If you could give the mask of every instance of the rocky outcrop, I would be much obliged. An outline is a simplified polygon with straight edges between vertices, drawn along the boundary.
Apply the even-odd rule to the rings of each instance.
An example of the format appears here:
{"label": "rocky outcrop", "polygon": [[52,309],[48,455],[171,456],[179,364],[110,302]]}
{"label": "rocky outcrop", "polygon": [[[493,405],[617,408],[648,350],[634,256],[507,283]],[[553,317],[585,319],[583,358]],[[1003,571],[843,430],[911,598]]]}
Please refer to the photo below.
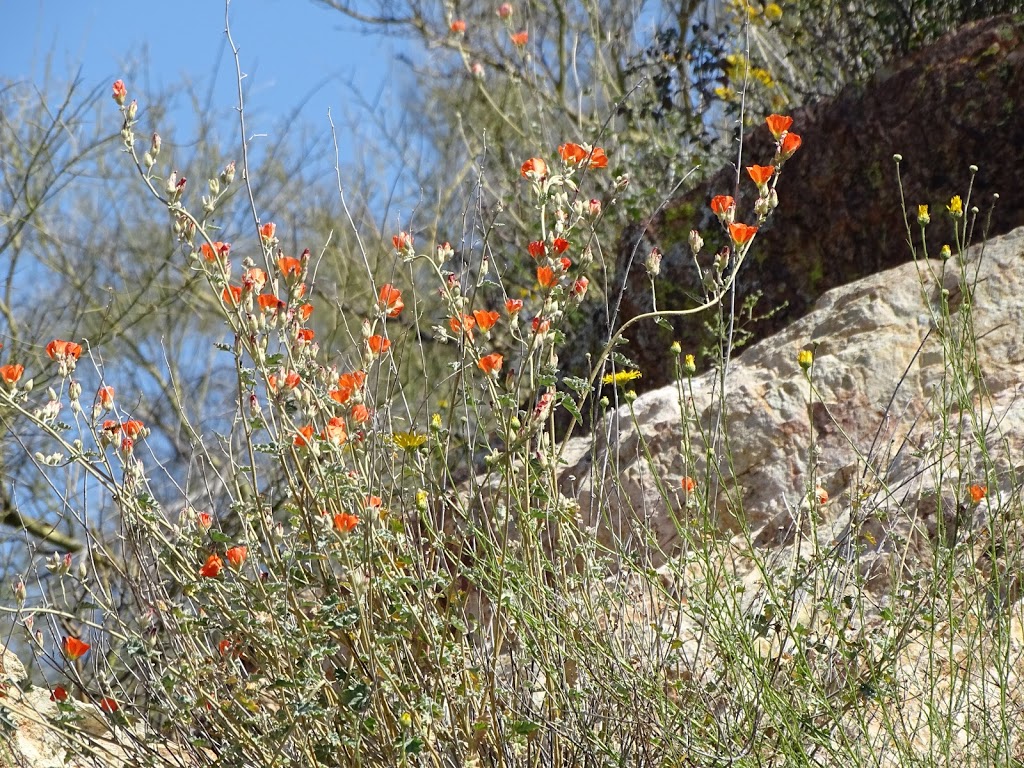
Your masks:
{"label": "rocky outcrop", "polygon": [[[814,675],[825,702],[844,689],[857,703],[809,715],[825,744],[842,745],[841,754],[860,753],[866,763],[894,767],[928,759],[938,749],[964,765],[1005,764],[1024,758],[1024,732],[1000,724],[1024,722],[1024,603],[1022,586],[1024,443],[1024,228],[970,250],[961,269],[957,259],[904,264],[825,293],[804,318],[748,349],[732,363],[723,389],[714,372],[644,393],[599,424],[594,435],[568,442],[560,487],[580,504],[583,526],[619,558],[608,559],[620,580],[635,580],[635,596],[622,620],[636,629],[636,654],[664,647],[657,638],[671,637],[679,653],[654,663],[678,680],[716,680],[723,661],[707,628],[724,624],[724,637],[752,637],[751,652],[773,668],[781,691],[790,675]],[[736,715],[735,700],[753,700],[763,692],[753,687],[725,692],[706,706],[725,721]],[[814,348],[814,363],[806,374],[798,362],[798,353]],[[649,567],[658,566],[663,589],[650,589]],[[836,625],[834,606],[852,607]],[[876,698],[882,678],[891,692]]]}
{"label": "rocky outcrop", "polygon": [[0,645],[0,765],[12,768],[132,768],[145,765],[189,768],[212,764],[213,756],[193,747],[184,749],[120,712],[106,713],[95,704],[69,696],[60,702],[55,701],[49,687],[30,685],[24,665],[12,651]]}
{"label": "rocky outcrop", "polygon": [[[778,310],[772,316],[750,325],[754,340],[768,336],[804,315],[825,291],[910,260],[893,155],[902,153],[903,190],[908,206],[928,204],[941,211],[954,194],[966,195],[970,164],[979,168],[969,203],[982,209],[974,233],[1002,234],[1024,223],[1024,196],[1019,194],[1019,169],[1024,163],[1024,30],[1017,17],[1001,16],[966,26],[875,75],[866,85],[846,87],[837,98],[793,111],[794,131],[803,136],[802,150],[787,163],[778,187],[781,203],[769,224],[759,233],[750,260],[739,276],[740,295],[761,294],[757,313]],[[650,285],[642,262],[654,245],[664,253],[657,298],[660,309],[693,306],[693,296],[701,295],[686,242],[689,229],[698,227],[708,240],[707,259],[718,247],[712,236],[720,230],[706,205],[713,194],[736,194],[736,170],[728,166],[623,238],[613,285],[624,286],[618,323],[651,309]],[[669,383],[674,372],[665,363],[665,351],[674,338],[695,353],[707,339],[699,320],[677,321],[672,332],[647,322],[631,332],[629,352],[645,375],[637,387],[648,390]],[[760,121],[745,137],[743,164],[768,162],[772,154],[768,132]],[[743,173],[738,195],[740,218],[750,220],[753,186]],[[948,228],[935,226],[931,234],[939,244],[952,238]],[[585,327],[606,333],[607,319],[597,315]],[[582,351],[599,349],[601,340],[579,339]],[[989,222],[993,192],[1002,195]],[[571,367],[584,369],[582,352]]]}
{"label": "rocky outcrop", "polygon": [[[1024,400],[1020,389],[1024,376],[1024,228],[970,250],[963,268],[972,281],[965,301],[956,260],[908,263],[825,293],[806,316],[779,333],[749,348],[731,364],[721,398],[717,374],[710,372],[644,394],[603,423],[592,436],[572,439],[564,453],[563,490],[580,501],[588,525],[598,527],[603,537],[630,551],[649,541],[666,556],[673,555],[692,509],[680,488],[683,476],[712,478],[693,493],[709,493],[714,528],[723,536],[744,532],[756,546],[777,546],[791,540],[806,508],[808,490],[821,485],[838,517],[824,519],[833,539],[877,540],[879,552],[916,530],[930,538],[979,525],[1013,496],[1024,442]],[[962,331],[943,322],[939,309],[946,300],[955,327],[970,309],[977,334],[977,378],[954,380],[946,355],[954,355],[971,370],[970,350],[952,346]],[[989,497],[964,520],[964,488],[975,483],[989,487]],[[798,364],[799,351],[817,349],[809,379]],[[720,416],[722,440],[712,437]],[[955,449],[957,473],[949,473]]]}

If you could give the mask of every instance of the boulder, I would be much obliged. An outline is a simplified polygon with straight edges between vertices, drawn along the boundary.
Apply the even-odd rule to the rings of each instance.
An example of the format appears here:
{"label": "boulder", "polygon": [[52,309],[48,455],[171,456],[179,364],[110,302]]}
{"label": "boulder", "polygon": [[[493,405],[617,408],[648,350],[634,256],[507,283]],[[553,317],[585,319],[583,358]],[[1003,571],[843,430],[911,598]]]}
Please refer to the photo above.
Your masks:
{"label": "boulder", "polygon": [[[729,367],[723,396],[718,373],[710,372],[642,394],[598,424],[594,434],[568,441],[561,481],[563,492],[579,500],[583,521],[611,546],[663,561],[678,552],[685,527],[706,525],[721,537],[736,535],[759,547],[784,545],[813,518],[829,540],[853,542],[880,554],[897,552],[912,535],[954,537],[983,526],[1013,496],[1024,435],[1024,343],[1020,330],[1024,324],[1024,228],[968,250],[963,260],[909,262],[825,293],[806,316],[743,352]],[[964,495],[971,484],[987,486],[985,504],[971,505]],[[814,348],[816,354],[808,375],[798,363],[798,352]],[[819,485],[831,499],[823,508],[808,496]],[[952,360],[972,371],[968,380],[957,378]],[[681,487],[684,476],[699,479],[689,495]],[[969,333],[960,324],[969,311],[974,320]],[[695,519],[697,508],[708,510],[708,519]]]}

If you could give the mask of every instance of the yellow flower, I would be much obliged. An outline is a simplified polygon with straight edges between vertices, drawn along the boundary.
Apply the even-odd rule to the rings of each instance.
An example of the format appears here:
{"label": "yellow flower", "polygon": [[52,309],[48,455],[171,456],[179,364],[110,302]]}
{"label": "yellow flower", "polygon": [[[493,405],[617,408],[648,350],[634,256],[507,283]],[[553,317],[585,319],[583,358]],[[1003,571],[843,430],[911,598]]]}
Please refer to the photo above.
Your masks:
{"label": "yellow flower", "polygon": [[686,354],[684,360],[684,369],[689,376],[696,372],[695,358],[693,354]]}
{"label": "yellow flower", "polygon": [[802,368],[806,371],[810,368],[813,362],[814,356],[811,350],[804,349],[799,352],[798,357],[798,362],[801,368]]}
{"label": "yellow flower", "polygon": [[772,2],[765,6],[764,11],[764,15],[769,21],[778,22],[783,17],[783,9],[776,3]]}
{"label": "yellow flower", "polygon": [[929,209],[928,205],[918,205],[918,223],[923,226],[928,224],[930,221]]}
{"label": "yellow flower", "polygon": [[404,450],[409,451],[415,450],[426,442],[427,438],[426,434],[419,434],[411,432],[397,432],[393,434],[393,439],[396,445]]}
{"label": "yellow flower", "polygon": [[958,195],[952,198],[948,206],[949,213],[955,218],[959,218],[963,216],[963,207],[961,197]]}
{"label": "yellow flower", "polygon": [[613,384],[617,386],[622,385],[628,382],[641,378],[642,374],[639,370],[630,370],[628,371],[619,371],[612,374],[606,374],[602,379],[603,384]]}

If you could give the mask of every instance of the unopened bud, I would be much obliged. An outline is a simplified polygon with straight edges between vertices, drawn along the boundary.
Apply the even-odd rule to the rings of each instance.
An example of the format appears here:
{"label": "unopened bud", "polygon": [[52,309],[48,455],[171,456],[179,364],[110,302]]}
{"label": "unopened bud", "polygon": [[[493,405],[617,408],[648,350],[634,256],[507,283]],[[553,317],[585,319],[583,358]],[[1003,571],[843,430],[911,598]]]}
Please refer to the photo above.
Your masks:
{"label": "unopened bud", "polygon": [[210,190],[211,195],[216,196],[219,194],[221,186],[219,178],[211,178],[208,182],[209,192]]}
{"label": "unopened bud", "polygon": [[22,607],[27,597],[27,590],[23,579],[19,579],[14,585],[14,594],[19,607]]}
{"label": "unopened bud", "polygon": [[689,232],[688,240],[691,251],[694,255],[698,254],[704,245],[704,241],[698,230],[694,229]]}
{"label": "unopened bud", "polygon": [[595,198],[589,201],[589,212],[592,217],[596,217],[600,215],[602,211],[602,204],[600,200]]}
{"label": "unopened bud", "polygon": [[150,153],[155,159],[159,155],[162,145],[162,140],[159,134],[155,133],[152,135]]}
{"label": "unopened bud", "polygon": [[693,354],[687,354],[684,359],[684,363],[683,368],[687,375],[693,375],[696,371],[695,359]]}
{"label": "unopened bud", "polygon": [[645,260],[645,267],[650,278],[657,277],[660,273],[662,257],[661,251],[655,247],[650,252]]}
{"label": "unopened bud", "polygon": [[225,167],[220,176],[221,185],[228,186],[233,183],[236,173],[236,165],[234,161],[230,161]]}
{"label": "unopened bud", "polygon": [[136,119],[138,108],[137,100],[132,100],[127,108],[126,113],[127,117],[129,121],[133,121]]}
{"label": "unopened bud", "polygon": [[615,188],[618,192],[627,188],[630,182],[630,178],[628,174],[624,174],[619,176],[615,179]]}

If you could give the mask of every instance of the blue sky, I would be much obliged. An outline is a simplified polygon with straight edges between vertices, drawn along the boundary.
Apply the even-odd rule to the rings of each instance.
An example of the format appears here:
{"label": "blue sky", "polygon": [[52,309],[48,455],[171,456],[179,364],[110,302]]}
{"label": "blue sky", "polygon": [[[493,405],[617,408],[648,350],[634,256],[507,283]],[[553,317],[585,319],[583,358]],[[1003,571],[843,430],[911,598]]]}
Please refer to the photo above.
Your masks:
{"label": "blue sky", "polygon": [[[234,63],[224,42],[224,0],[176,0],[169,2],[126,0],[0,0],[0,9],[7,34],[0,48],[0,80],[27,80],[41,87],[46,82],[57,86],[80,74],[89,89],[123,77],[133,95],[142,95],[191,81],[205,97],[209,90],[213,106],[222,111],[236,104]],[[367,36],[341,14],[306,0],[231,0],[231,29],[249,79],[249,105],[256,116],[282,117],[301,104],[300,120],[316,129],[327,129],[327,108],[331,108],[336,121],[352,103],[353,88],[371,101],[394,80],[394,41],[378,36]],[[171,108],[179,125],[188,126],[187,99]],[[131,61],[147,61],[145,71],[128,71]]]}

